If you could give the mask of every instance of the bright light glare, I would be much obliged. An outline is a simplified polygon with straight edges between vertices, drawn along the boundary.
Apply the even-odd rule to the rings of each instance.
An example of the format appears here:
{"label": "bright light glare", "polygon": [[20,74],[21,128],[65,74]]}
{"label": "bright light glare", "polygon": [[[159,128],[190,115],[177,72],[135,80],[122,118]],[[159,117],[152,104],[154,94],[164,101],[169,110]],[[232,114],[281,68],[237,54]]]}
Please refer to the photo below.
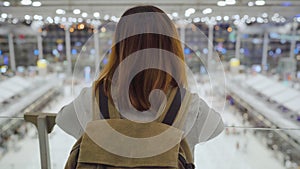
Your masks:
{"label": "bright light glare", "polygon": [[224,21],[228,21],[229,20],[229,16],[225,16],[223,17]]}
{"label": "bright light glare", "polygon": [[47,17],[47,21],[50,23],[53,23],[54,22],[52,18],[51,17]]}
{"label": "bright light glare", "polygon": [[196,23],[201,21],[202,20],[198,17],[197,17],[193,19],[193,23],[194,21]]}
{"label": "bright light glare", "polygon": [[36,1],[32,3],[32,6],[37,7],[41,6],[43,4],[39,1]]}
{"label": "bright light glare", "polygon": [[263,13],[262,16],[263,17],[265,18],[269,16],[268,15],[267,13]]}
{"label": "bright light glare", "polygon": [[254,2],[256,3],[255,4],[259,6],[265,5],[265,1],[263,0],[258,0]]}
{"label": "bright light glare", "polygon": [[56,12],[56,14],[65,14],[66,13],[65,10],[61,9],[57,9]]}
{"label": "bright light glare", "polygon": [[177,12],[173,12],[172,15],[174,17],[178,17],[179,16]]}
{"label": "bright light glare", "polygon": [[103,18],[105,20],[107,20],[111,17],[109,15],[105,15]]}
{"label": "bright light glare", "polygon": [[80,9],[74,9],[73,12],[75,15],[80,14],[81,13]]}
{"label": "bright light glare", "polygon": [[10,2],[6,1],[4,1],[3,4],[3,6],[10,6]]}
{"label": "bright light glare", "polygon": [[195,9],[194,8],[190,8],[185,11],[185,16],[188,17],[192,14],[195,13]]}
{"label": "bright light glare", "polygon": [[5,19],[9,16],[5,13],[2,13],[1,16],[1,17]]}
{"label": "bright light glare", "polygon": [[254,6],[254,3],[252,2],[248,2],[248,6]]}
{"label": "bright light glare", "polygon": [[224,1],[218,1],[217,4],[219,6],[226,6],[226,2]]}
{"label": "bright light glare", "polygon": [[98,12],[94,12],[93,16],[97,18],[101,17],[100,16],[100,13]]}
{"label": "bright light glare", "polygon": [[234,0],[225,0],[225,3],[228,5],[232,5],[236,4],[236,1]]}
{"label": "bright light glare", "polygon": [[212,13],[212,9],[211,8],[207,8],[203,10],[202,13],[204,14],[208,14]]}
{"label": "bright light glare", "polygon": [[30,15],[25,15],[24,18],[26,20],[30,20],[31,16],[30,18]]}
{"label": "bright light glare", "polygon": [[84,18],[88,16],[89,15],[85,12],[83,12],[82,14],[82,18],[83,16]]}
{"label": "bright light glare", "polygon": [[30,0],[21,0],[21,4],[24,5],[31,5],[32,3],[32,1]]}

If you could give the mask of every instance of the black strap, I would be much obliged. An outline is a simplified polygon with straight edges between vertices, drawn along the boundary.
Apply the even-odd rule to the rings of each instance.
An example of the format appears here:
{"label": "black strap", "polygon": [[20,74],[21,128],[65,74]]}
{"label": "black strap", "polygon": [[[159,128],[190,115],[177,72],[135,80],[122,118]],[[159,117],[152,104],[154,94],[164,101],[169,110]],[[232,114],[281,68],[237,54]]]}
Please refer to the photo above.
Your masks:
{"label": "black strap", "polygon": [[[163,120],[162,123],[169,125],[172,125],[177,115],[181,105],[181,97],[180,88],[178,88],[174,98],[171,104],[169,109],[166,114],[166,115]],[[101,83],[99,89],[99,108],[102,115],[104,119],[108,119],[110,118],[109,113],[108,102],[108,98],[104,93],[104,87],[103,83]],[[182,88],[183,96],[184,96],[186,91],[183,89]]]}
{"label": "black strap", "polygon": [[104,119],[108,119],[110,118],[109,114],[108,103],[108,98],[109,97],[105,96],[104,91],[104,87],[103,83],[101,83],[99,89],[99,106],[100,112],[102,115]]}
{"label": "black strap", "polygon": [[184,167],[186,169],[195,169],[195,165],[192,163],[187,163],[186,159],[179,153],[178,158],[181,163]]}
{"label": "black strap", "polygon": [[[178,88],[175,96],[171,104],[169,109],[166,114],[162,122],[163,123],[168,125],[172,125],[177,115],[181,105],[181,97],[180,88]],[[186,91],[182,88],[183,96],[184,96]]]}

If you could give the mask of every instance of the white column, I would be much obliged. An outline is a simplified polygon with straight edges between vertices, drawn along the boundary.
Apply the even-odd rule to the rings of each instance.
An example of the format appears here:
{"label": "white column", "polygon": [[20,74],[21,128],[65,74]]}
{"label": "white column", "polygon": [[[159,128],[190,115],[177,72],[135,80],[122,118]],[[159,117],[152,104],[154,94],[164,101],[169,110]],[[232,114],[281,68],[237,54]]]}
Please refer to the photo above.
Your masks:
{"label": "white column", "polygon": [[208,58],[211,58],[213,53],[213,32],[214,28],[213,30],[214,25],[210,23],[207,25],[209,26],[208,39],[209,39],[208,44]]}
{"label": "white column", "polygon": [[67,64],[68,62],[67,73],[70,75],[72,75],[72,68],[71,53],[71,45],[70,34],[70,30],[69,32],[70,25],[66,24],[65,27],[65,40],[66,50]]}
{"label": "white column", "polygon": [[268,49],[269,38],[268,35],[268,31],[265,31],[264,36],[263,47],[262,62],[262,69],[264,72],[264,66],[268,65],[267,64]]}
{"label": "white column", "polygon": [[9,48],[10,62],[10,66],[12,71],[16,71],[16,65],[15,58],[14,47],[13,38],[13,34],[11,33],[8,34]]}
{"label": "white column", "polygon": [[100,63],[100,56],[101,58],[100,53],[99,38],[99,32],[98,30],[99,26],[98,24],[94,24],[94,40],[95,56],[95,69],[97,72],[99,68],[98,67]]}
{"label": "white column", "polygon": [[241,33],[238,28],[237,30],[236,42],[235,47],[235,58],[240,59],[240,53],[241,39]]}
{"label": "white column", "polygon": [[294,52],[296,45],[296,32],[297,26],[298,26],[296,22],[294,22],[292,28],[292,36],[290,50],[290,55],[289,56],[290,58],[294,58]]}
{"label": "white column", "polygon": [[213,38],[214,24],[212,23],[208,23],[209,30],[208,35],[208,53],[205,63],[207,71],[210,71],[208,70],[212,67],[209,66],[209,60],[213,58]]}
{"label": "white column", "polygon": [[185,47],[185,37],[186,23],[185,25],[182,21],[182,23],[180,23],[180,38],[182,46],[183,51]]}
{"label": "white column", "polygon": [[39,55],[39,59],[43,59],[43,53],[42,38],[41,34],[40,32],[37,36],[37,40]]}

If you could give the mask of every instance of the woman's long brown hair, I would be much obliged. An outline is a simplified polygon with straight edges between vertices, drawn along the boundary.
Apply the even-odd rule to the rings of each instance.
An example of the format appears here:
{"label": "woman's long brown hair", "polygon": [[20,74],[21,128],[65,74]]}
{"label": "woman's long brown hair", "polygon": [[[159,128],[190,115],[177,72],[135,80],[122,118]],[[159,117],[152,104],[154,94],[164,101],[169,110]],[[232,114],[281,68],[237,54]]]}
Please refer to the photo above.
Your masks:
{"label": "woman's long brown hair", "polygon": [[[111,49],[111,52],[109,56],[109,61],[100,74],[99,78],[95,81],[94,88],[95,86],[94,93],[102,82],[104,85],[104,90],[107,96],[111,99],[111,95],[110,90],[113,76],[118,65],[127,57],[135,52],[145,49],[153,49],[153,48],[167,51],[176,56],[184,63],[184,57],[183,52],[176,28],[172,21],[169,18],[161,9],[153,6],[138,6],[127,10],[121,17],[116,29],[114,40],[114,44]],[[183,87],[187,86],[185,69],[183,64],[177,64],[165,58],[158,63],[175,73],[176,73],[179,78],[175,80],[172,76],[164,71],[156,69],[149,69],[141,71],[130,81],[129,94],[130,101],[133,107],[140,111],[144,111],[150,109],[150,103],[148,99],[150,92],[154,89],[159,89],[167,93],[169,89],[179,86]],[[168,35],[155,33],[147,33],[135,34],[132,36],[125,36],[131,31],[135,31],[142,28],[144,32],[153,32],[152,29],[156,32],[164,32],[168,31]],[[119,77],[125,80],[131,72],[132,68],[128,67],[125,72],[120,72]],[[120,82],[118,92],[128,92],[128,89],[121,88],[123,87],[122,80]],[[144,14],[137,20],[129,16],[134,14]],[[148,59],[142,61],[147,64],[152,61]],[[149,15],[146,13],[159,13],[159,15]],[[132,63],[133,68],[135,63]]]}

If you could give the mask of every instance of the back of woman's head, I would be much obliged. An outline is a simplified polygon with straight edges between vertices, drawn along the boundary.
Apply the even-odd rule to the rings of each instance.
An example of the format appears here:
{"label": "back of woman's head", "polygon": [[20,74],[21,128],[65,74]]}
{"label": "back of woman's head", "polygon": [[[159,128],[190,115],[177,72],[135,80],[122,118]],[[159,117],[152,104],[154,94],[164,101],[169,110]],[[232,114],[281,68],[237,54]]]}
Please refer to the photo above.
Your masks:
{"label": "back of woman's head", "polygon": [[[148,99],[150,92],[154,89],[159,89],[167,93],[169,89],[179,86],[186,86],[186,78],[184,66],[184,58],[181,43],[178,37],[177,31],[174,24],[162,10],[153,6],[138,6],[129,9],[124,13],[120,19],[115,32],[114,42],[109,57],[109,61],[100,75],[100,77],[96,84],[104,83],[106,94],[111,98],[110,91],[112,82],[113,84],[118,86],[115,92],[121,95],[125,92],[129,92],[130,102],[136,109],[142,111],[150,108],[150,103]],[[129,91],[125,87],[125,83],[129,83]],[[119,68],[121,64],[123,68]],[[177,78],[173,78],[175,74]]]}

